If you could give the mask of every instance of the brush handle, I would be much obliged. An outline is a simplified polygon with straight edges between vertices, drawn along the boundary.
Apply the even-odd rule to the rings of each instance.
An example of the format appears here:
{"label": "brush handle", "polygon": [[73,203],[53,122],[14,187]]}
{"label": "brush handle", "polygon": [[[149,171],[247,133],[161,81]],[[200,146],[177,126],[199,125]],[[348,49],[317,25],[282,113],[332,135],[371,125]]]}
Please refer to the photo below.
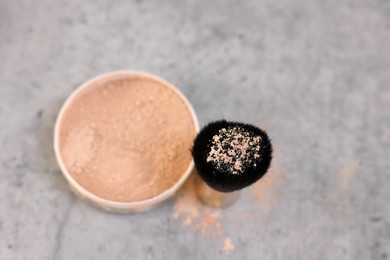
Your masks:
{"label": "brush handle", "polygon": [[234,204],[238,199],[240,195],[241,191],[227,192],[220,192],[215,190],[211,188],[196,174],[194,178],[194,185],[196,193],[200,201],[204,204],[211,207],[220,208],[225,208],[230,206]]}

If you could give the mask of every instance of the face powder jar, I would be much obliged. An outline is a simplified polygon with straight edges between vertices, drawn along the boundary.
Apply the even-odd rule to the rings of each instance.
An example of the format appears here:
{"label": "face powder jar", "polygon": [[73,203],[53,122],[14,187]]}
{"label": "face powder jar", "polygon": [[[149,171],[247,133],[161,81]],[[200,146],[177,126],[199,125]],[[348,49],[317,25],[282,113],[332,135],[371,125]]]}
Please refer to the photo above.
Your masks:
{"label": "face powder jar", "polygon": [[103,75],[88,81],[72,93],[63,106],[58,116],[55,128],[54,141],[55,153],[61,169],[71,188],[81,197],[110,211],[125,212],[146,210],[171,197],[185,181],[193,169],[193,162],[190,150],[199,127],[196,116],[189,102],[173,85],[158,77],[147,73],[127,71],[120,71]]}

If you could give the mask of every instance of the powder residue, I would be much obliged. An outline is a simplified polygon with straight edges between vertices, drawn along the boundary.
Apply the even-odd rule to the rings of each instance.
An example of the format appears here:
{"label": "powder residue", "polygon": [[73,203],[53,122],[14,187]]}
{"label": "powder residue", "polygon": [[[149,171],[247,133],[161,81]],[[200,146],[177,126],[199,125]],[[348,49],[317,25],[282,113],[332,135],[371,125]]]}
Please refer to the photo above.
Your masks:
{"label": "powder residue", "polygon": [[192,223],[194,219],[200,218],[201,210],[201,205],[196,195],[194,186],[193,181],[194,177],[192,175],[183,186],[178,195],[174,208],[174,218],[179,219],[182,215],[185,219],[182,225],[186,226]]}
{"label": "powder residue", "polygon": [[94,131],[92,127],[86,125],[79,128],[73,130],[69,132],[68,137],[68,143],[64,148],[64,152],[63,154],[65,162],[69,162],[69,171],[76,173],[80,173],[82,170],[90,160],[93,155],[95,150],[94,141]]}
{"label": "powder residue", "polygon": [[[242,230],[253,230],[265,226],[258,223],[266,224],[275,205],[284,196],[286,182],[283,176],[279,173],[279,169],[277,165],[273,165],[264,177],[241,193],[241,196],[237,203],[230,207],[240,207],[239,203],[246,204],[250,204],[249,208],[242,212],[229,208],[223,209],[208,207],[201,203],[197,196],[196,187],[203,187],[200,185],[196,186],[197,175],[190,177],[178,194],[173,210],[173,218],[180,222],[184,230],[189,230],[200,235],[201,238],[206,237],[213,240],[221,245],[221,252],[228,254],[234,251],[235,247],[233,242],[236,235],[243,237],[243,233],[236,232]],[[279,148],[276,146],[276,154]],[[231,232],[232,229],[236,231]]]}
{"label": "powder residue", "polygon": [[144,76],[115,75],[94,82],[76,94],[64,113],[60,125],[60,135],[59,144],[61,157],[65,166],[74,179],[84,188],[100,197],[115,201],[127,202],[144,200],[156,196],[174,185],[189,166],[192,159],[190,151],[196,132],[196,128],[189,110],[182,98],[172,89],[161,82]]}
{"label": "powder residue", "polygon": [[223,250],[226,254],[230,254],[235,249],[234,244],[233,244],[231,239],[228,237],[224,239],[224,245]]}
{"label": "powder residue", "polygon": [[250,188],[250,200],[253,204],[257,204],[261,205],[263,213],[260,218],[262,223],[266,224],[269,216],[272,211],[275,204],[277,202],[278,196],[282,196],[282,190],[280,187],[284,186],[286,183],[284,178],[280,176],[275,165],[268,170],[267,174],[254,184]]}
{"label": "powder residue", "polygon": [[182,219],[182,226],[189,228],[195,232],[200,233],[202,237],[223,237],[224,235],[222,230],[222,226],[220,221],[221,215],[221,210],[216,208],[209,208],[203,205],[199,200],[196,194],[194,183],[194,176],[191,176],[185,184],[179,193],[174,207],[174,211],[173,215],[176,220]]}
{"label": "powder residue", "polygon": [[200,214],[199,220],[195,227],[196,231],[198,229],[202,236],[206,236],[210,234],[210,230],[212,230],[212,234],[213,236],[222,237],[224,234],[221,229],[221,225],[220,220],[221,214],[220,210],[212,210],[208,208],[207,208],[203,210],[201,216]]}
{"label": "powder residue", "polygon": [[210,148],[207,159],[207,162],[212,162],[217,169],[220,169],[233,174],[240,174],[245,171],[248,166],[253,164],[256,168],[256,160],[260,157],[259,153],[260,149],[261,137],[247,131],[241,127],[234,127],[222,128],[218,133],[212,137]]}
{"label": "powder residue", "polygon": [[337,178],[338,185],[341,191],[347,191],[350,185],[352,178],[353,175],[356,171],[358,164],[354,161],[348,160],[343,166],[339,172],[337,176],[338,180]]}
{"label": "powder residue", "polygon": [[346,210],[346,209],[341,202],[343,197],[344,199],[350,194],[349,191],[351,187],[352,189],[355,175],[357,174],[358,164],[356,160],[350,158],[346,158],[338,171],[334,173],[335,175],[332,180],[332,184],[327,192],[327,196],[330,203],[334,204],[340,211]]}

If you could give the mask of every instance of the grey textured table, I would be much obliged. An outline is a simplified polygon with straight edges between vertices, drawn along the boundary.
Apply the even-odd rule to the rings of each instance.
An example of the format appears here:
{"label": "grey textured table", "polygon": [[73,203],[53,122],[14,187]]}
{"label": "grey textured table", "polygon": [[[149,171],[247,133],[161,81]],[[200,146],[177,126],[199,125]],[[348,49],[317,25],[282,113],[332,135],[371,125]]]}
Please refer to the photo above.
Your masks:
{"label": "grey textured table", "polygon": [[[390,2],[385,0],[276,1],[272,0],[228,1],[99,1],[0,0],[0,259],[293,259],[390,259],[390,50]],[[213,235],[199,217],[188,218],[174,199],[147,213],[132,215],[116,215],[103,212],[80,201],[71,193],[55,161],[52,148],[53,124],[60,107],[67,96],[82,82],[101,73],[119,69],[145,70],[162,76],[177,85],[193,104],[202,125],[211,120],[223,118],[248,122],[268,129],[276,148],[271,179],[262,186],[245,190],[238,204],[218,212],[201,209],[203,214],[216,214],[221,234]]]}

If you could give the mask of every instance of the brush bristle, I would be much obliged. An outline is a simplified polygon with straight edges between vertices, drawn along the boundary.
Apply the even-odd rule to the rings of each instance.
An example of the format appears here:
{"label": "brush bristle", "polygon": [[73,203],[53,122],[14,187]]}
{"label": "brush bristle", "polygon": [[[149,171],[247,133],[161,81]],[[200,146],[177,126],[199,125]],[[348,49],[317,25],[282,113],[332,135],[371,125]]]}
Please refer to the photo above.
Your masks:
{"label": "brush bristle", "polygon": [[213,189],[223,192],[232,192],[246,187],[252,184],[261,178],[267,171],[270,165],[272,158],[272,146],[269,138],[266,132],[252,125],[236,122],[229,122],[221,119],[220,121],[212,122],[205,126],[199,133],[195,139],[192,153],[197,171],[201,178]]}

